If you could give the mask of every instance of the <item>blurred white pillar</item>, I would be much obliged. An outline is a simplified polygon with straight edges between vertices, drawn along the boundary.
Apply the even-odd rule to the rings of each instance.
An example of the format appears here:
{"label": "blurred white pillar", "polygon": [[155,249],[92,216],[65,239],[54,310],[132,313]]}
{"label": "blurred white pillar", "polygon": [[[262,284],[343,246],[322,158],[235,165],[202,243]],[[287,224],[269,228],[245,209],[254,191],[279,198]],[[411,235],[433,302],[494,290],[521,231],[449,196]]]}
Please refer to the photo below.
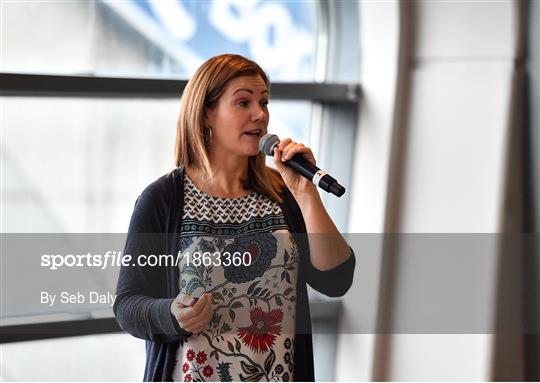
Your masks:
{"label": "blurred white pillar", "polygon": [[[387,186],[397,71],[399,7],[397,0],[383,2],[361,2],[360,7],[361,76],[362,92],[353,171],[349,228],[349,233],[382,233],[384,228]],[[362,289],[361,295],[365,300],[358,302],[358,294],[349,294],[344,296],[344,322],[366,323],[366,328],[362,331],[371,332],[370,326],[376,319],[378,294],[380,253],[380,249],[370,254],[356,254],[357,260],[355,279],[352,289]],[[373,358],[374,334],[340,334],[338,341],[338,345],[335,377],[337,381],[364,381],[371,380]]]}
{"label": "blurred white pillar", "polygon": [[[355,158],[351,209],[350,232],[457,233],[495,233],[505,229],[505,208],[507,204],[511,130],[514,121],[512,97],[515,77],[515,60],[518,53],[518,1],[490,2],[422,1],[401,2],[401,6],[410,7],[411,14],[401,14],[398,2],[361,2],[362,82],[363,93]],[[492,335],[474,334],[418,334],[379,336],[345,334],[339,337],[336,380],[455,380],[480,381],[492,379],[497,346]],[[408,316],[404,302],[413,301],[419,292],[411,288],[425,269],[418,269],[409,257],[401,257],[392,282],[391,317],[386,318],[390,327]],[[465,282],[477,288],[485,297],[485,323],[497,323],[499,276],[498,251],[495,247],[490,255],[483,259],[481,279],[470,275]],[[376,304],[380,281],[370,275],[374,299],[358,302],[345,298],[345,321],[372,322],[367,316],[377,312]],[[371,270],[362,270],[362,257],[373,257],[373,254],[357,254],[358,262],[355,283],[366,278]],[[399,32],[405,22],[411,26],[410,40],[400,40]],[[519,362],[509,376],[519,376]],[[456,274],[454,283],[459,284],[464,275]],[[399,58],[398,49],[408,56]]]}

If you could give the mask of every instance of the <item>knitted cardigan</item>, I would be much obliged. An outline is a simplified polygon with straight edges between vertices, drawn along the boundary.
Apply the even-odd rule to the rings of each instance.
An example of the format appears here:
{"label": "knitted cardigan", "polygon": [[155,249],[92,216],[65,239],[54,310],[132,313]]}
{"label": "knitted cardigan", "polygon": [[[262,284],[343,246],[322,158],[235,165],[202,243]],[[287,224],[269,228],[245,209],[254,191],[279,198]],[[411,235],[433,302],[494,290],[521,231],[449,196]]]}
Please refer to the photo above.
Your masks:
{"label": "knitted cardigan", "polygon": [[[143,381],[171,381],[176,354],[180,341],[191,334],[180,327],[177,321],[170,312],[171,303],[179,293],[179,268],[174,266],[142,266],[136,261],[138,256],[153,254],[171,254],[175,256],[179,253],[183,206],[184,172],[181,166],[150,184],[137,199],[130,223],[125,246],[124,253],[133,256],[133,265],[121,267],[113,310],[121,329],[134,336],[146,340],[146,364]],[[301,255],[297,283],[296,326],[294,358],[294,381],[314,381],[313,357],[310,313],[306,283],[326,296],[336,297],[344,295],[352,284],[355,265],[355,256],[352,250],[348,259],[331,270],[320,271],[311,264],[305,224],[299,206],[288,189],[284,188],[281,193],[284,201],[280,204],[291,233],[300,235],[294,235]]]}

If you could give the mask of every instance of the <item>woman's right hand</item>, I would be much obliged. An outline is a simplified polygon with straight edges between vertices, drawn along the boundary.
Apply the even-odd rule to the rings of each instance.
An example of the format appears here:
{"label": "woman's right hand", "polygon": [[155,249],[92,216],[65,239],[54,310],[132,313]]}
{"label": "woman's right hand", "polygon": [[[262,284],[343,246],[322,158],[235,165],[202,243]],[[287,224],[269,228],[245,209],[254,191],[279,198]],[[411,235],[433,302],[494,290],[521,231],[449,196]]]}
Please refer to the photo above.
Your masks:
{"label": "woman's right hand", "polygon": [[210,323],[213,317],[214,309],[212,301],[212,294],[206,293],[202,295],[200,299],[196,300],[191,297],[184,294],[180,293],[172,302],[170,311],[179,323],[180,327],[187,331],[194,333],[199,333]]}

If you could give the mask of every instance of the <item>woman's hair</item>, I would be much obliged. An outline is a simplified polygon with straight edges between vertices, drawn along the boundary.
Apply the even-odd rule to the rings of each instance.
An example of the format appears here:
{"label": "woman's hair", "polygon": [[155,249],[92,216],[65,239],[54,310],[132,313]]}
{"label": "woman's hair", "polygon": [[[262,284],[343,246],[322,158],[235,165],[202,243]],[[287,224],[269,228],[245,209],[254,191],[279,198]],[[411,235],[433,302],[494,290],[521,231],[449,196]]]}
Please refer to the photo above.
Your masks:
{"label": "woman's hair", "polygon": [[[253,76],[260,75],[269,89],[270,85],[269,79],[259,65],[252,61],[239,55],[229,54],[223,54],[209,59],[200,66],[188,83],[182,95],[182,101],[177,126],[177,134],[175,150],[175,166],[191,166],[200,171],[209,179],[213,177],[208,156],[209,143],[208,134],[205,130],[205,109],[215,107],[227,84],[230,80],[241,76]],[[242,181],[245,188],[267,195],[271,200],[282,202],[280,191],[284,184],[278,172],[269,168],[265,164],[265,157],[263,153],[248,157],[248,169],[247,180]]]}

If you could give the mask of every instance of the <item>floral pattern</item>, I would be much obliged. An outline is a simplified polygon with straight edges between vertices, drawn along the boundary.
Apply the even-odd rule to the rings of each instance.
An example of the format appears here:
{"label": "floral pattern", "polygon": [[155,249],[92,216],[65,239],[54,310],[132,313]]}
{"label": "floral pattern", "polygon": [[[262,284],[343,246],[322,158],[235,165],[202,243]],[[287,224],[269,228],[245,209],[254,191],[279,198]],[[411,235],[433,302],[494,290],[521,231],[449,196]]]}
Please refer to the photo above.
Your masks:
{"label": "floral pattern", "polygon": [[193,237],[191,236],[182,236],[181,238],[180,251],[183,252],[193,243]]}
{"label": "floral pattern", "polygon": [[[185,203],[180,246],[182,252],[239,253],[249,252],[252,256],[250,265],[233,266],[215,265],[195,267],[182,260],[178,266],[180,271],[180,291],[189,294],[198,295],[204,292],[213,294],[214,315],[210,324],[204,330],[185,339],[179,347],[173,377],[174,381],[288,381],[294,378],[294,343],[296,304],[296,283],[299,260],[299,253],[293,237],[289,234],[279,205],[266,201],[262,203],[256,199],[261,197],[255,194],[228,202],[228,209],[239,213],[228,223],[225,218],[228,213],[222,209],[223,201],[191,191],[191,197],[204,198],[198,205]],[[193,185],[186,185],[184,194],[189,193]],[[250,216],[244,220],[241,215]],[[190,206],[197,207],[190,211]]]}
{"label": "floral pattern", "polygon": [[214,368],[209,364],[203,365],[207,360],[207,356],[204,351],[200,351],[195,354],[195,351],[192,349],[188,349],[185,354],[185,360],[188,360],[182,364],[182,373],[184,374],[183,381],[204,381],[204,378],[211,378],[214,373]]}
{"label": "floral pattern", "polygon": [[222,363],[219,363],[217,368],[219,377],[222,382],[232,382],[232,378],[230,374],[229,370],[231,363],[224,362],[220,362]]}
{"label": "floral pattern", "polygon": [[223,251],[232,254],[236,252],[242,254],[246,252],[250,253],[252,258],[249,266],[242,265],[238,266],[231,265],[223,267],[224,269],[225,278],[233,283],[242,283],[254,280],[254,279],[263,275],[270,265],[272,259],[276,256],[277,244],[276,238],[270,233],[257,233],[251,236],[236,238],[233,242],[225,247]]}
{"label": "floral pattern", "polygon": [[280,324],[283,317],[283,313],[281,309],[275,309],[268,313],[263,311],[260,307],[254,307],[250,312],[252,324],[250,326],[238,328],[238,334],[242,341],[256,353],[267,352],[269,347],[273,346],[276,336],[280,334],[281,328]]}

